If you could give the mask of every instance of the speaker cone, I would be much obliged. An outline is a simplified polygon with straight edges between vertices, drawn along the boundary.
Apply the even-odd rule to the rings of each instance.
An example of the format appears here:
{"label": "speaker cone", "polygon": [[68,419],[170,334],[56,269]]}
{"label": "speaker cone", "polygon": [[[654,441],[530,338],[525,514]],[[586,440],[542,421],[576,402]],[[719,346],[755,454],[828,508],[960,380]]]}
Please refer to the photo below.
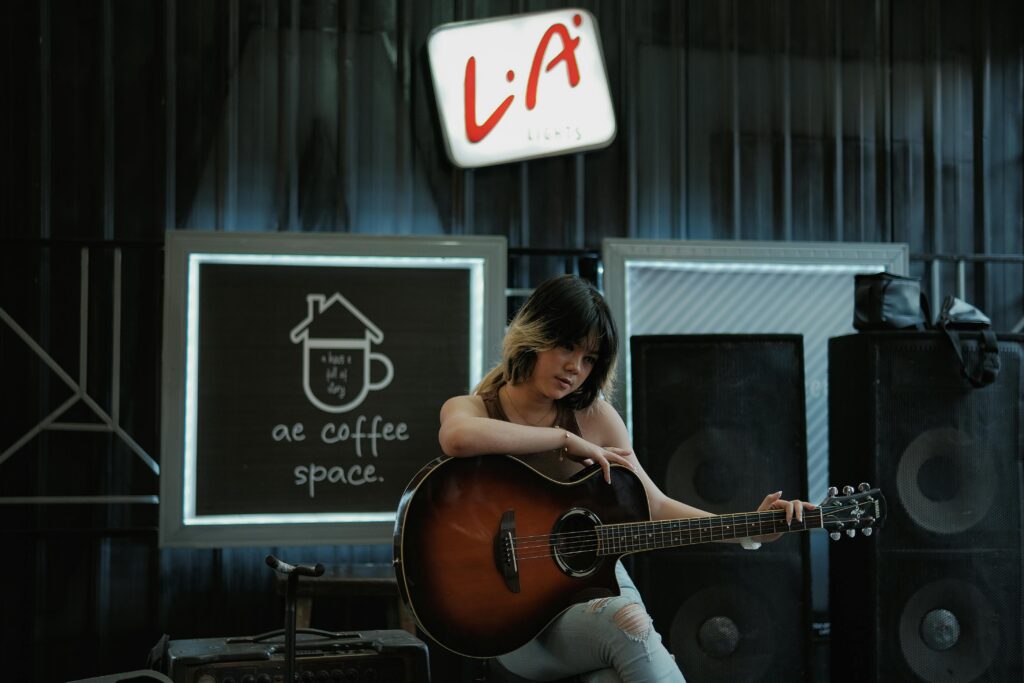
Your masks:
{"label": "speaker cone", "polygon": [[982,592],[974,584],[958,579],[946,579],[931,582],[921,587],[907,600],[899,619],[899,635],[901,651],[906,662],[917,675],[927,682],[964,683],[972,681],[989,669],[1000,646],[1000,627],[997,613]]}
{"label": "speaker cone", "polygon": [[678,445],[670,457],[666,474],[668,494],[695,506],[714,511],[721,510],[739,509],[744,505],[749,505],[751,501],[735,501],[739,488],[737,484],[745,470],[741,457],[746,457],[753,445],[737,431],[715,428],[706,428],[694,434]]}
{"label": "speaker cone", "polygon": [[677,610],[669,631],[670,650],[679,658],[680,668],[688,679],[710,683],[732,683],[736,681],[759,681],[765,675],[776,651],[781,647],[774,640],[783,635],[772,627],[771,610],[762,598],[738,585],[729,584],[708,587],[690,596]]}
{"label": "speaker cone", "polygon": [[957,429],[946,427],[924,431],[910,443],[900,457],[897,470],[897,484],[901,500],[911,518],[919,525],[929,531],[942,534],[956,534],[969,530],[985,517],[994,501],[991,492],[998,489],[992,455],[974,443],[970,437]]}

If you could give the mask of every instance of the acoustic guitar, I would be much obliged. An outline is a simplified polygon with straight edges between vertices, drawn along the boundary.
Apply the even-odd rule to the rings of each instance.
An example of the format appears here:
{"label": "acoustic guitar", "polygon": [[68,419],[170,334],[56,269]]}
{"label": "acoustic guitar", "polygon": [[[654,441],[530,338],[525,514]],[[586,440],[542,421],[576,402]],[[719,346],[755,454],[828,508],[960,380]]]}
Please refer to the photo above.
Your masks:
{"label": "acoustic guitar", "polygon": [[427,464],[411,481],[401,499],[396,518],[393,559],[401,595],[422,630],[441,645],[463,656],[487,658],[507,653],[527,643],[561,613],[575,603],[620,593],[613,569],[619,558],[630,553],[816,528],[829,530],[834,539],[860,531],[867,536],[884,515],[886,502],[878,489],[844,487],[842,497],[834,487],[817,509],[803,511],[803,522],[786,526],[784,510],[652,522],[648,500],[640,479],[628,468],[613,464],[610,486],[595,464],[567,482],[552,480],[512,456],[489,456],[462,458],[441,457]]}

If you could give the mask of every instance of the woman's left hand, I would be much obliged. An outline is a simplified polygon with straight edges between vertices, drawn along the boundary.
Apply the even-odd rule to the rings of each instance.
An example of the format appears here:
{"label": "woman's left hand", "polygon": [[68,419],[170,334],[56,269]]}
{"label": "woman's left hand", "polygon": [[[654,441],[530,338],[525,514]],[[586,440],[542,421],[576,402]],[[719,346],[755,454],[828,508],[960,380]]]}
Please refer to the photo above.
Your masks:
{"label": "woman's left hand", "polygon": [[[814,504],[797,499],[791,500],[781,500],[782,491],[768,494],[757,509],[758,512],[780,509],[785,510],[785,521],[789,526],[794,519],[798,522],[803,521],[803,510],[817,509]],[[772,542],[780,538],[782,533],[753,537],[755,542]]]}

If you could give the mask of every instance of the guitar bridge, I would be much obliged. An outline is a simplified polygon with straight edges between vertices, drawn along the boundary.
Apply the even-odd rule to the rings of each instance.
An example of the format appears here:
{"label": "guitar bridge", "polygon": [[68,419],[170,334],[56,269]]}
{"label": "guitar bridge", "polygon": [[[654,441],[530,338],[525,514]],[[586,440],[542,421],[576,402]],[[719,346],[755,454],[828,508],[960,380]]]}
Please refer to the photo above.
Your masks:
{"label": "guitar bridge", "polygon": [[495,537],[493,545],[495,562],[498,570],[502,575],[509,590],[514,593],[520,593],[520,587],[518,567],[516,556],[515,514],[512,509],[503,513],[498,532]]}

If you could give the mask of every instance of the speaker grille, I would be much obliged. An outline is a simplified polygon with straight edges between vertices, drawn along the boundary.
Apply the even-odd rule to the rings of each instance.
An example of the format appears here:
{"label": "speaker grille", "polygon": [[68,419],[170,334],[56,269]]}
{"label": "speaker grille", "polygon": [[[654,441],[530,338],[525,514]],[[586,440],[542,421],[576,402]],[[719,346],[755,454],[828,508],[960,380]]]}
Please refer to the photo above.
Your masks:
{"label": "speaker grille", "polygon": [[[650,476],[668,495],[719,515],[755,509],[769,490],[782,488],[790,498],[806,497],[807,475],[802,337],[798,335],[677,335],[633,337],[630,344],[633,371],[634,445]],[[729,542],[646,554],[637,559],[637,583],[657,627],[689,683],[805,680],[809,626],[808,534],[790,535],[752,554]]]}
{"label": "speaker grille", "polygon": [[[830,340],[830,464],[834,480],[854,482],[868,480],[881,488],[887,499],[888,515],[881,530],[871,538],[846,539],[830,546],[830,590],[832,617],[832,681],[939,681],[948,682],[1021,680],[1022,616],[1021,521],[1022,385],[1020,336],[1000,335],[1001,374],[992,385],[975,390],[960,374],[959,364],[947,339],[938,333],[862,333]],[[976,339],[966,333],[962,337],[969,364],[978,360]],[[845,643],[860,643],[859,657],[842,657]]]}
{"label": "speaker grille", "polygon": [[788,498],[806,497],[807,478],[802,338],[798,335],[672,335],[632,337],[631,346],[633,386],[634,446],[650,477],[670,496],[717,514],[747,511],[757,506],[770,487],[783,488]]}
{"label": "speaker grille", "polygon": [[749,556],[737,549],[730,554],[684,553],[656,553],[642,558],[640,572],[644,583],[657,587],[654,595],[644,595],[645,603],[669,650],[673,653],[687,681],[691,683],[723,683],[789,680],[803,680],[806,659],[805,626],[807,622],[806,603],[798,598],[804,590],[805,568],[798,554]]}
{"label": "speaker grille", "polygon": [[892,680],[913,680],[911,673],[920,680],[965,683],[978,679],[998,681],[1019,680],[1022,635],[1020,625],[1021,583],[1020,558],[1009,552],[988,552],[954,555],[929,551],[886,555],[881,558],[878,568],[885,595],[879,605],[881,633],[895,636],[891,642],[882,642],[881,671],[904,671],[903,676],[893,676]]}
{"label": "speaker grille", "polygon": [[[873,345],[872,362],[876,365],[878,382],[875,386],[876,467],[881,480],[894,482],[898,490],[890,492],[890,520],[879,542],[882,548],[961,548],[966,543],[975,548],[994,549],[1018,548],[1020,543],[1019,506],[1004,504],[1018,499],[1017,447],[1020,430],[1020,346],[1008,343],[1000,344],[1001,380],[977,390],[960,377],[958,365],[947,340],[939,337],[913,337]],[[975,341],[966,341],[969,363],[978,356]]]}

